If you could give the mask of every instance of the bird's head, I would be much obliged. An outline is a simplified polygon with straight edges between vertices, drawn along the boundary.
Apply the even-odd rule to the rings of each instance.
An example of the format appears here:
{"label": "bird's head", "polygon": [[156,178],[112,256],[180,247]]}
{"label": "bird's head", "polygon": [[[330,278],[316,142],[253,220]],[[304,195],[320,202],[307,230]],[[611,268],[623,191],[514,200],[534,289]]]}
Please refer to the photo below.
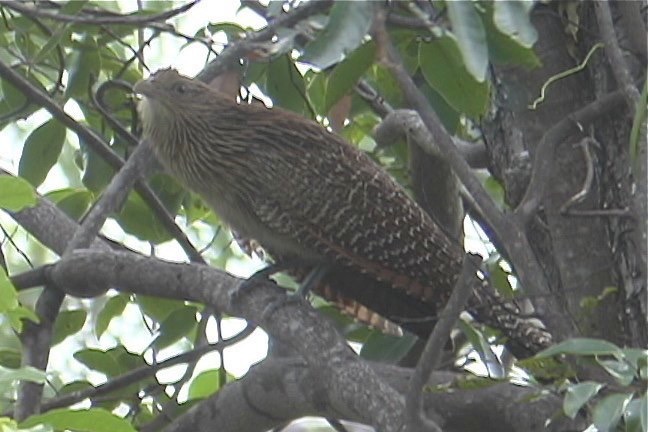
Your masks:
{"label": "bird's head", "polygon": [[138,104],[138,112],[145,131],[149,130],[155,125],[161,125],[175,122],[185,115],[192,112],[210,93],[210,88],[203,83],[181,75],[176,70],[168,68],[157,71],[147,79],[137,82],[133,88],[133,92],[142,96],[142,100]]}

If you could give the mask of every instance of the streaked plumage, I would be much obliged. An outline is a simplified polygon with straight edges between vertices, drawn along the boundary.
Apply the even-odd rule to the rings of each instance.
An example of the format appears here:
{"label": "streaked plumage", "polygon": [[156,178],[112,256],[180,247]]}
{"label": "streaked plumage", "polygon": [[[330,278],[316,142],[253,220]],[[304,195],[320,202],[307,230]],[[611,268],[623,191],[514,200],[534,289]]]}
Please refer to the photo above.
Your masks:
{"label": "streaked plumage", "polygon": [[456,241],[450,239],[392,178],[365,154],[316,123],[281,109],[268,109],[259,105],[239,104],[204,84],[179,75],[175,70],[160,70],[135,86],[135,91],[145,96],[138,108],[143,126],[143,134],[153,142],[156,154],[169,171],[202,197],[222,218],[243,236],[257,240],[277,261],[288,260],[301,262],[300,275],[318,263],[333,263],[334,267],[316,291],[348,312],[365,321],[374,322],[373,311],[421,335],[429,333],[438,312],[447,300],[461,265],[462,249]]}

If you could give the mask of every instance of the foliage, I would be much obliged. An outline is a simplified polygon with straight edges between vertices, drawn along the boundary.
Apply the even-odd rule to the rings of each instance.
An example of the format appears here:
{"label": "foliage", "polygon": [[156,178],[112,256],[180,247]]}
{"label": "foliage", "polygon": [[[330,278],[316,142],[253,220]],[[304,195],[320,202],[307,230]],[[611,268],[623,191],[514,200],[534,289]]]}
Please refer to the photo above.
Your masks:
{"label": "foliage", "polygon": [[[12,213],[36,204],[37,191],[76,221],[80,221],[119,169],[114,159],[127,158],[134,148],[114,122],[136,135],[139,130],[129,86],[183,52],[201,53],[195,64],[209,63],[224,37],[231,44],[254,32],[240,22],[206,22],[186,34],[179,30],[199,23],[192,8],[166,20],[151,18],[184,2],[144,2],[139,10],[125,15],[121,8],[136,2],[67,1],[48,4],[42,8],[58,18],[0,5],[0,60],[59,108],[64,108],[75,128],[41,109],[43,105],[34,95],[3,78],[0,88],[0,128],[13,142],[0,144],[16,150],[17,158],[2,161],[15,175],[0,175],[0,208]],[[54,325],[52,344],[66,349],[78,368],[74,377],[62,367],[43,372],[21,365],[22,347],[17,335],[28,321],[39,322],[32,308],[38,290],[17,291],[7,276],[54,261],[31,239],[5,230],[6,272],[0,270],[0,382],[5,390],[0,393],[0,410],[13,407],[17,380],[46,382],[47,397],[96,388],[99,382],[113,380],[129,372],[202,345],[206,313],[204,306],[181,301],[111,292],[94,300],[67,300]],[[380,121],[368,98],[355,91],[359,79],[375,89],[379,100],[398,108],[405,102],[400,87],[378,58],[375,43],[367,38],[374,6],[372,2],[336,2],[328,12],[310,16],[298,27],[276,29],[276,42],[259,44],[259,51],[247,56],[242,84],[256,97],[330,125],[336,115],[347,121],[339,133],[363,149],[407,186],[407,147],[403,144],[387,149],[376,147],[370,132]],[[451,135],[473,137],[472,128],[488,114],[493,91],[488,69],[491,64],[536,67],[541,65],[533,47],[539,36],[530,21],[531,1],[485,2],[440,2],[442,18],[415,28],[393,27],[390,33],[408,71]],[[222,362],[194,375],[192,366],[167,382],[150,373],[110,393],[107,401],[95,400],[88,409],[53,408],[20,424],[0,417],[0,431],[37,430],[130,431],[153,420],[171,400],[194,401],[205,399],[234,378],[227,371]],[[551,377],[561,382],[565,414],[572,418],[587,407],[598,430],[613,430],[623,424],[627,431],[647,430],[645,381],[648,377],[648,364],[644,350],[621,348],[604,340],[574,339],[552,347],[533,360],[570,356],[603,369],[616,382],[613,390],[607,382],[579,381],[571,374]],[[148,184],[212,265],[223,268],[259,265],[250,262],[206,205],[166,175],[158,174]],[[142,195],[132,191],[123,209],[112,215],[112,236],[143,253],[180,253],[170,233]],[[320,311],[336,320],[348,340],[362,344],[360,355],[366,359],[394,363],[404,358],[416,341],[412,335],[396,339],[357,324],[322,302],[314,302]],[[493,348],[497,333],[462,321],[460,327],[469,342],[469,350],[487,364],[500,362]],[[515,295],[515,278],[503,257],[494,252],[485,265],[494,286],[506,297]],[[97,134],[115,158],[111,160],[84,136],[77,133],[85,127]],[[496,201],[504,208],[502,186],[490,175],[483,180]],[[536,384],[532,362],[519,364]],[[403,3],[398,12],[412,19],[418,16]],[[269,18],[281,15],[276,1],[268,7]],[[134,344],[128,341],[131,330],[147,342]],[[155,46],[165,47],[164,58],[155,58]],[[105,17],[123,18],[119,24],[102,23]],[[8,218],[1,218],[2,226],[13,227]],[[232,318],[218,317],[218,326]],[[181,388],[188,393],[178,399]]]}

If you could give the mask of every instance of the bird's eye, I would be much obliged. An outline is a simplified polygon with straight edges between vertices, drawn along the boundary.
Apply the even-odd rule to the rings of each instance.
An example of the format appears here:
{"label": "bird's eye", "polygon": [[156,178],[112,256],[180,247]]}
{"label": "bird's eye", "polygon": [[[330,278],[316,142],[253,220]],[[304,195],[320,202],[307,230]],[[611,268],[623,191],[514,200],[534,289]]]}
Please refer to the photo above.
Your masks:
{"label": "bird's eye", "polygon": [[179,94],[183,94],[187,93],[188,89],[188,86],[183,83],[178,83],[173,86],[173,90],[177,93]]}

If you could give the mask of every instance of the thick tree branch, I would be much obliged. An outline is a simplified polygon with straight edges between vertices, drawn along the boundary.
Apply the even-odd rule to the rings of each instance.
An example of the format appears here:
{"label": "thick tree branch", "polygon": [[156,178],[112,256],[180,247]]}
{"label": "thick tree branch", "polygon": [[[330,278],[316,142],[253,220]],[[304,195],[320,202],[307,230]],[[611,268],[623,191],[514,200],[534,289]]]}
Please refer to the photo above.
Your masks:
{"label": "thick tree branch", "polygon": [[[425,98],[420,92],[403,66],[384,26],[384,11],[380,10],[374,26],[373,36],[378,48],[378,56],[383,65],[388,68],[398,83],[409,105],[416,110],[434,138],[434,141],[443,153],[459,178],[478,206],[478,210],[492,229],[498,243],[504,246],[507,258],[512,264],[524,288],[529,293],[545,300],[550,300],[550,293],[545,276],[529,244],[523,229],[511,218],[507,218],[497,207],[454,145],[450,136],[444,129],[435,113],[429,106]],[[540,314],[549,314],[559,309],[537,304]],[[560,334],[573,334],[568,328]]]}
{"label": "thick tree branch", "polygon": [[549,178],[552,174],[552,167],[554,163],[554,154],[558,146],[569,136],[574,133],[581,133],[595,121],[599,118],[619,109],[625,101],[625,91],[617,90],[589,104],[575,112],[549,129],[543,136],[535,151],[534,161],[530,180],[523,198],[515,210],[515,214],[522,225],[526,226],[537,210],[544,197],[545,190]]}
{"label": "thick tree branch", "polygon": [[[164,432],[212,429],[214,424],[219,425],[218,432],[253,432],[270,429],[297,416],[316,416],[340,418],[358,422],[362,420],[344,407],[339,411],[327,404],[316,404],[325,392],[325,384],[303,359],[294,357],[270,357],[252,367],[245,377],[228,385],[203,403],[191,409],[184,417],[167,428]],[[430,391],[424,393],[424,405],[434,407],[439,413],[444,432],[481,432],[486,431],[511,432],[530,432],[580,430],[586,427],[583,417],[573,420],[558,418],[545,425],[546,419],[554,416],[561,406],[561,399],[552,395],[536,398],[537,389],[502,383],[485,388]],[[412,370],[383,364],[369,364],[384,381],[402,393],[406,392],[412,376]],[[461,374],[448,372],[434,372],[427,384],[433,388],[446,388],[465,376]],[[520,400],[525,400],[525,409],[519,409]],[[245,407],[246,416],[240,416],[240,407]]]}
{"label": "thick tree branch", "polygon": [[[74,252],[64,258],[50,270],[51,279],[58,286],[71,292],[92,287],[92,291],[112,287],[131,293],[195,301],[209,305],[230,315],[241,317],[262,327],[273,337],[289,346],[302,356],[314,370],[320,370],[322,381],[327,383],[328,399],[335,405],[346,406],[362,418],[365,423],[376,425],[379,429],[388,431],[397,430],[404,407],[402,397],[376,376],[374,372],[355,355],[335,328],[313,309],[300,302],[285,300],[285,291],[270,283],[255,284],[240,291],[239,286],[243,281],[219,270],[202,265],[170,263],[125,252],[106,252],[86,250]],[[360,397],[348,384],[355,382],[362,383],[364,397]],[[279,305],[269,309],[267,305]]]}
{"label": "thick tree branch", "polygon": [[601,34],[605,44],[605,50],[612,70],[616,80],[625,97],[631,116],[633,116],[637,105],[640,99],[640,95],[638,90],[634,84],[633,80],[617,39],[610,9],[610,5],[608,1],[599,0],[595,2],[595,10]]}

